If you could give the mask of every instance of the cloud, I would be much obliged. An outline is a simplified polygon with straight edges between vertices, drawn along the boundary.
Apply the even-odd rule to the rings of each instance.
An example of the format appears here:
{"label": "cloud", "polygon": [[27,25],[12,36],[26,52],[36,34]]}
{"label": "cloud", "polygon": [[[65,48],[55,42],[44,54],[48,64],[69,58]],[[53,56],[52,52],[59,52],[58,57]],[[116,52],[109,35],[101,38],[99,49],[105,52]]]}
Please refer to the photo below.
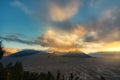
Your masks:
{"label": "cloud", "polygon": [[[52,29],[53,30],[49,30],[44,34],[42,34],[44,35],[39,38],[37,38],[37,40],[42,42],[43,44],[43,46],[51,47],[62,48],[70,48],[75,47],[79,45],[79,46],[81,45],[77,43],[79,42],[76,41],[80,40],[78,36],[74,34],[71,34],[71,33],[60,30],[54,30]],[[57,31],[57,33],[55,32]]]}
{"label": "cloud", "polygon": [[97,33],[92,31],[87,32],[89,31],[83,27],[85,26],[83,26],[78,24],[73,26],[76,26],[72,28],[68,31],[61,29],[54,28],[50,29],[43,34],[42,36],[38,37],[35,39],[37,42],[41,42],[41,45],[46,47],[53,48],[58,48],[62,49],[66,48],[64,49],[68,48],[66,49],[75,48],[80,48],[86,45],[83,44],[86,42],[98,42],[97,37]]}
{"label": "cloud", "polygon": [[4,37],[2,36],[0,36],[0,39],[8,41],[11,41],[20,43],[30,45],[40,45],[40,43],[38,42],[33,41],[35,40],[31,41],[30,41],[23,39],[20,38],[15,35],[8,35]]}
{"label": "cloud", "polygon": [[97,8],[101,6],[106,0],[90,0],[89,5],[91,6],[89,7],[96,8]]}
{"label": "cloud", "polygon": [[28,14],[29,15],[33,14],[34,13],[31,9],[27,8],[29,7],[25,5],[25,4],[18,0],[15,0],[11,2],[11,5],[19,8],[24,11],[24,13]]}
{"label": "cloud", "polygon": [[[104,9],[103,10],[101,13],[97,15],[95,20],[90,19],[92,20],[91,21],[89,25],[87,22],[83,25],[73,21],[73,23],[71,19],[80,11],[81,3],[82,5],[82,0],[41,0],[36,5],[40,8],[36,9],[36,14],[33,14],[33,11],[29,9],[29,7],[23,3],[17,0],[16,0],[11,4],[21,9],[27,14],[31,14],[36,17],[40,20],[40,23],[44,23],[47,26],[47,30],[41,37],[41,35],[34,40],[30,41],[19,38],[15,36],[0,37],[1,38],[10,41],[15,41],[17,42],[32,45],[30,44],[40,45],[45,46],[43,47],[68,49],[75,48],[90,48],[90,49],[94,47],[95,48],[105,42],[109,42],[120,41],[120,36],[119,38],[120,32],[120,11],[119,7],[112,7]],[[90,0],[90,7],[94,7],[95,8],[99,7],[100,10],[101,8],[102,3],[103,5],[104,0]],[[48,29],[49,28],[50,26],[50,29]],[[86,7],[88,7],[87,5]],[[42,5],[43,4],[45,5]]]}
{"label": "cloud", "polygon": [[[42,45],[46,47],[52,48],[63,49],[79,48],[81,49],[83,48],[87,50],[95,48],[93,49],[99,50],[97,49],[101,47],[105,47],[102,45],[106,45],[110,44],[106,42],[111,42],[120,41],[120,36],[119,38],[120,32],[120,24],[118,23],[120,20],[120,9],[118,8],[111,8],[102,12],[100,16],[90,24],[85,26],[84,25],[76,24],[69,23],[69,21],[59,22],[53,25],[57,27],[53,28],[49,29],[51,30],[45,31],[47,32],[38,38],[36,39],[39,41],[41,41]],[[103,48],[101,48],[102,51]]]}
{"label": "cloud", "polygon": [[87,42],[95,42],[99,41],[99,39],[97,33],[98,32],[91,31],[91,32],[85,35],[84,41]]}
{"label": "cloud", "polygon": [[118,7],[114,7],[109,9],[108,9],[102,12],[102,14],[100,16],[99,21],[102,22],[106,22],[107,20],[107,23],[115,23],[115,22],[119,17],[120,19],[119,15],[120,16],[119,12],[120,14],[120,9]]}
{"label": "cloud", "polygon": [[[24,12],[29,15],[31,15],[44,23],[44,22],[48,23],[52,21],[55,21],[60,22],[65,21],[73,17],[78,11],[81,4],[81,0],[63,0],[65,1],[57,0],[50,0],[52,1],[48,0],[41,0],[36,2],[30,6],[30,5],[24,3],[24,2],[17,0],[15,0],[11,2],[11,5],[19,8]],[[34,5],[35,4],[37,5]],[[38,7],[35,7],[36,6]]]}
{"label": "cloud", "polygon": [[90,24],[89,25],[87,28],[89,29],[93,29],[93,31],[97,32],[98,36],[99,37],[101,41],[111,41],[120,40],[119,36],[117,35],[120,35],[120,30],[119,32],[120,28],[120,22],[119,24],[120,19],[120,15],[119,12],[120,14],[120,9],[117,7],[114,7],[110,8],[106,10],[103,11],[100,16],[97,16],[99,17],[95,20],[92,20],[94,21]]}
{"label": "cloud", "polygon": [[51,20],[56,21],[61,21],[59,22],[67,20],[74,16],[78,11],[80,4],[78,3],[81,3],[77,0],[70,0],[65,4],[63,6],[63,2],[61,6],[60,3],[57,2],[60,0],[57,0],[56,4],[55,1],[51,3],[49,10],[49,15],[51,19]]}
{"label": "cloud", "polygon": [[[120,32],[117,30],[120,30],[120,22],[119,24],[120,19],[120,15],[119,12],[120,14],[120,9],[118,8],[111,8],[113,9],[109,9],[104,12],[103,13],[100,19],[99,20],[100,25],[102,25],[101,30],[103,31],[101,32],[102,34],[100,35],[104,37],[104,34],[107,39],[108,37],[107,41],[111,41],[115,40],[115,36],[118,35],[120,35]],[[120,41],[120,38],[117,36],[119,39]],[[108,40],[109,39],[111,40]]]}

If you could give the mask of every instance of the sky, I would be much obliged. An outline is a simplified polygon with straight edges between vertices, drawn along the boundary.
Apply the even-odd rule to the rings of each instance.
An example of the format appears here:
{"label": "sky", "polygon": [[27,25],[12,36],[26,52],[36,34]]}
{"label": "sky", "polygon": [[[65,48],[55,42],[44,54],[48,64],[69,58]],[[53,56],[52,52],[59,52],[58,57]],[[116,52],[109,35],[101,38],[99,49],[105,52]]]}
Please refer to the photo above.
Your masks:
{"label": "sky", "polygon": [[112,51],[112,50],[116,51],[120,51],[120,4],[120,0],[0,0],[0,39],[3,40],[4,46],[9,48],[30,49],[47,49],[57,51],[74,51],[78,50],[86,52],[86,53],[100,51]]}

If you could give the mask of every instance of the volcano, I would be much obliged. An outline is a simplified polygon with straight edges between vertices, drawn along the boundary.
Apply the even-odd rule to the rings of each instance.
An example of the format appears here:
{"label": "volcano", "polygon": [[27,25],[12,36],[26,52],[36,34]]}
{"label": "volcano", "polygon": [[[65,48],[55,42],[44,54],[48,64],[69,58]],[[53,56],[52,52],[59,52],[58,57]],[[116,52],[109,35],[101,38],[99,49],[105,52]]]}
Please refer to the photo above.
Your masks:
{"label": "volcano", "polygon": [[63,53],[62,57],[71,57],[84,58],[90,58],[91,56],[86,54],[83,52],[69,52],[64,54]]}
{"label": "volcano", "polygon": [[41,51],[29,49],[26,49],[21,51],[14,53],[16,54],[11,54],[10,57],[20,57],[33,55],[40,53],[41,54],[45,52],[43,51]]}
{"label": "volcano", "polygon": [[33,62],[37,63],[41,61],[42,59],[43,63],[45,60],[45,62],[49,61],[53,61],[53,59],[58,60],[60,58],[69,59],[67,58],[72,59],[76,59],[80,58],[79,59],[84,58],[88,58],[92,57],[82,52],[73,52],[61,53],[62,54],[63,55],[57,55],[57,54],[61,54],[60,53],[55,53],[55,54],[51,53],[49,53],[46,51],[31,50],[27,49],[29,50],[23,50],[9,56],[4,57],[2,60],[4,63],[13,62],[20,61],[21,62],[28,63],[32,63],[30,62],[35,63]]}
{"label": "volcano", "polygon": [[59,52],[49,53],[46,51],[42,51],[29,49],[25,49],[25,50],[20,51],[10,55],[9,57],[21,57],[34,55],[39,54],[37,55],[46,54],[50,56],[54,56],[53,55],[55,56],[66,57],[74,57],[83,58],[87,58],[92,57],[88,55],[83,52],[60,52],[62,53]]}

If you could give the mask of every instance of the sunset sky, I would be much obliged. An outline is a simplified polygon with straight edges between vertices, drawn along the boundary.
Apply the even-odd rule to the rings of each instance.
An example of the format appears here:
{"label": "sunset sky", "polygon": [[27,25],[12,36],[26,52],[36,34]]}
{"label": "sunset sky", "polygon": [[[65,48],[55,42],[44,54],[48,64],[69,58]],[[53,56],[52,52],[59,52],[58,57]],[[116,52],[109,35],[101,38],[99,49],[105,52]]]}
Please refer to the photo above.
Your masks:
{"label": "sunset sky", "polygon": [[86,53],[100,51],[120,51],[120,0],[0,0],[0,37],[3,41],[4,46],[9,48],[30,49],[38,49],[36,50],[46,49],[58,51],[74,51],[78,50],[86,52]]}

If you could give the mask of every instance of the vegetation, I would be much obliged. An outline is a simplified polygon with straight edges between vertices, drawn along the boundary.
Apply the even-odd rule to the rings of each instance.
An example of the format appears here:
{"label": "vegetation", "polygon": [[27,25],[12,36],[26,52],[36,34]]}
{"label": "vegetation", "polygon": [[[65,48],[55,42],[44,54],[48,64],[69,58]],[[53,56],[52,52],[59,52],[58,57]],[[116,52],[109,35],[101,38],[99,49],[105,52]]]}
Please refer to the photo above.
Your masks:
{"label": "vegetation", "polygon": [[0,42],[0,60],[2,58],[5,52],[3,49],[2,43],[2,39]]}
{"label": "vegetation", "polygon": [[[78,78],[79,77],[74,77],[76,76],[72,73],[69,74],[68,78],[65,78],[63,74],[62,76],[60,72],[57,72],[57,75],[55,76],[50,72],[46,73],[40,72],[42,73],[38,73],[25,71],[24,70],[21,63],[20,62],[16,62],[14,65],[11,63],[10,62],[7,66],[6,64],[6,68],[5,66],[4,68],[2,63],[0,63],[0,80],[83,80]],[[105,80],[105,78],[101,76],[99,80]]]}
{"label": "vegetation", "polygon": [[[71,72],[67,78],[65,78],[65,75],[60,75],[62,74],[58,71],[56,75],[56,76],[51,73],[52,72],[42,73],[44,72],[39,73],[24,71],[22,64],[20,63],[22,62],[16,62],[15,64],[9,63],[8,65],[4,66],[3,65],[0,61],[0,80],[82,80],[84,79],[79,79],[79,77],[77,77],[72,73]],[[3,49],[2,45],[2,41],[0,41],[0,60],[3,56],[5,51]],[[105,79],[102,75],[99,80],[105,80]]]}
{"label": "vegetation", "polygon": [[100,80],[104,80],[106,79],[102,76],[101,75]]}

